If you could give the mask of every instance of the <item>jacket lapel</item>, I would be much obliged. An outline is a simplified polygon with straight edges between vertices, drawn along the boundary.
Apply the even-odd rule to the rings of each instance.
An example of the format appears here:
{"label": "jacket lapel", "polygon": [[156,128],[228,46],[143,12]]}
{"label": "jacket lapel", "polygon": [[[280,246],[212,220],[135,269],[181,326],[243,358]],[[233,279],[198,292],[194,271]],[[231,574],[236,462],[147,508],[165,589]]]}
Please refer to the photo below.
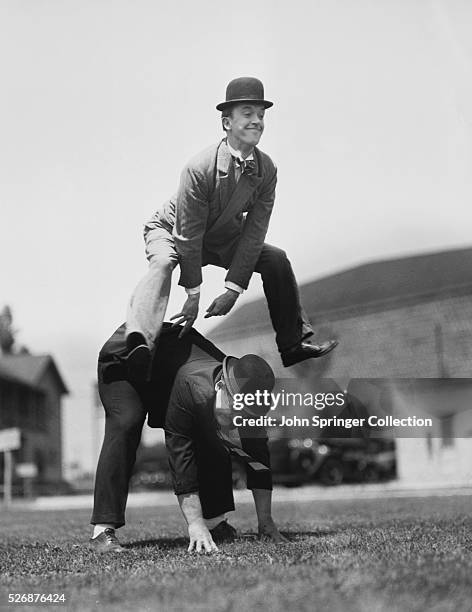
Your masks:
{"label": "jacket lapel", "polygon": [[225,140],[222,140],[218,149],[217,158],[217,169],[219,185],[219,189],[220,203],[222,208],[225,208],[228,201],[229,187],[229,183],[230,179],[229,175],[232,158],[227,146]]}
{"label": "jacket lapel", "polygon": [[229,185],[229,179],[230,165],[232,161],[231,155],[225,141],[223,141],[219,147],[217,159],[217,168],[219,176],[220,201],[222,208],[221,213],[209,229],[210,232],[216,231],[222,227],[231,219],[236,217],[250,198],[252,194],[262,181],[260,156],[256,148],[255,151],[258,174],[250,175],[243,174],[240,178],[228,201]]}

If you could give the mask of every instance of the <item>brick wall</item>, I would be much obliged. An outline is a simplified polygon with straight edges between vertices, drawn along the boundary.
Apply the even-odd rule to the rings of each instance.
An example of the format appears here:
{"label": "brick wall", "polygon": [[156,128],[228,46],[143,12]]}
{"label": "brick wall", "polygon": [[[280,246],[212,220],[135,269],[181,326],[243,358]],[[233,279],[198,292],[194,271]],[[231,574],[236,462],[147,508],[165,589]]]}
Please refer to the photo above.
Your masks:
{"label": "brick wall", "polygon": [[62,436],[61,413],[61,397],[59,392],[57,379],[50,368],[45,373],[41,381],[40,387],[46,393],[45,404],[45,417],[47,421],[46,432],[46,443],[42,450],[46,459],[45,472],[44,476],[45,480],[60,480],[62,477]]}

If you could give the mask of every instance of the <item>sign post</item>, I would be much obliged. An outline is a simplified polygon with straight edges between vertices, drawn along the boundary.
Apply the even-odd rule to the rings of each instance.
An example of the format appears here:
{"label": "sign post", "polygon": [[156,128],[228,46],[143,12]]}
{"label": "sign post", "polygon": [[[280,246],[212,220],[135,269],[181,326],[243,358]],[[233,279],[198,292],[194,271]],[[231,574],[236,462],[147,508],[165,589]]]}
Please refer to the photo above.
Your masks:
{"label": "sign post", "polygon": [[23,493],[25,498],[33,498],[33,479],[38,475],[38,471],[37,467],[35,463],[18,463],[15,468],[16,475],[23,479]]}
{"label": "sign post", "polygon": [[4,453],[4,503],[7,508],[11,504],[12,494],[12,455],[10,450],[5,450]]}
{"label": "sign post", "polygon": [[4,503],[7,508],[10,505],[12,497],[12,452],[10,451],[20,448],[21,444],[21,436],[19,428],[10,428],[8,429],[0,430],[0,452],[4,451]]}

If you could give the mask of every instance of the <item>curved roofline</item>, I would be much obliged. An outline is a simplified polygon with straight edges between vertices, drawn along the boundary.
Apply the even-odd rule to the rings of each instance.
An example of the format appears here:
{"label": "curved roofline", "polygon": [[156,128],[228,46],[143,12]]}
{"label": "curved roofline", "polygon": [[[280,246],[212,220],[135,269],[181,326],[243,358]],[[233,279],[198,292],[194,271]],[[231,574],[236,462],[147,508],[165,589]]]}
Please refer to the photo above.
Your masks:
{"label": "curved roofline", "polygon": [[[305,309],[312,318],[336,319],[417,304],[438,299],[472,294],[472,247],[410,256],[394,259],[389,259],[366,263],[304,283],[300,287],[301,298]],[[216,339],[237,331],[238,335],[248,335],[271,326],[265,298],[262,297],[245,304],[207,333],[211,338]]]}

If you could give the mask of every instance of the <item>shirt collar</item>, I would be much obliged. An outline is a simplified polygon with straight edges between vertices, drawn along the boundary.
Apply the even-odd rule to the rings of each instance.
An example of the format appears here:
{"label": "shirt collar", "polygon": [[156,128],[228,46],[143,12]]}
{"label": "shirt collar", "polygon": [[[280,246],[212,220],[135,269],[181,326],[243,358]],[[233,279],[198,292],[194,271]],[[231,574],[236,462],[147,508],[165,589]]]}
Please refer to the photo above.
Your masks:
{"label": "shirt collar", "polygon": [[[228,140],[226,140],[226,141],[230,154],[237,159],[242,161],[243,160],[241,152],[236,150],[229,144]],[[249,156],[245,158],[245,161],[254,160],[254,153],[252,152]]]}

